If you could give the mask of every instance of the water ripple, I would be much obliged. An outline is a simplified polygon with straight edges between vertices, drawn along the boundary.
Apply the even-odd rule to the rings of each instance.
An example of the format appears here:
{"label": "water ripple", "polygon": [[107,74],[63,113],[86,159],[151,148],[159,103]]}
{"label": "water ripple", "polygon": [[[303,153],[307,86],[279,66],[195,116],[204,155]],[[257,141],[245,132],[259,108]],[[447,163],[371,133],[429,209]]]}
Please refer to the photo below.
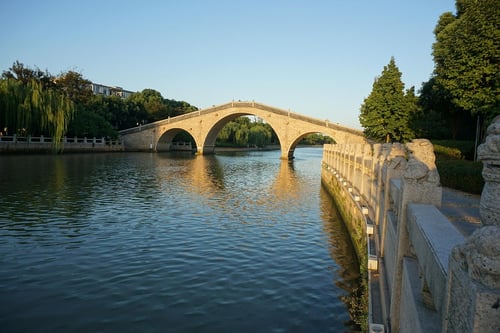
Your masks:
{"label": "water ripple", "polygon": [[[351,295],[344,287],[353,288],[358,273],[353,252],[346,244],[345,235],[337,235],[336,216],[331,204],[321,203],[319,177],[320,151],[307,151],[307,156],[290,165],[280,161],[278,152],[259,153],[236,156],[174,158],[162,155],[136,154],[118,154],[2,157],[0,178],[9,176],[9,192],[2,196],[3,213],[0,222],[0,326],[10,332],[33,331],[172,332],[322,332],[345,331],[350,314],[341,299]],[[37,172],[41,168],[50,172]]]}

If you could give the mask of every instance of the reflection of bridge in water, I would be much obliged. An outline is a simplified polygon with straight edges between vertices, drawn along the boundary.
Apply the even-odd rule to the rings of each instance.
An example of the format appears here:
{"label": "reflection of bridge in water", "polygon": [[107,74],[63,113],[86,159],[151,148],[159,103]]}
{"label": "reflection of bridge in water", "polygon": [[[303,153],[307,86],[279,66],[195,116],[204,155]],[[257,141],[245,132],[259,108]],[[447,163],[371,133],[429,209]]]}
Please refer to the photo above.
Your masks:
{"label": "reflection of bridge in water", "polygon": [[[224,168],[219,159],[223,156],[196,156],[187,158],[182,163],[182,159],[176,160],[179,165],[179,170],[174,173],[158,175],[162,178],[175,178],[181,184],[185,185],[187,191],[194,191],[201,195],[208,201],[218,193],[231,187],[231,184],[227,184],[227,180],[225,179]],[[268,195],[273,197],[269,200],[262,199],[262,203],[269,204],[278,201],[282,202],[285,201],[295,202],[300,199],[301,187],[305,185],[299,181],[299,177],[295,174],[294,165],[282,160],[274,175],[266,175],[265,186],[269,188]]]}
{"label": "reflection of bridge in water", "polygon": [[124,143],[125,150],[132,151],[167,151],[172,150],[174,137],[181,132],[187,132],[193,139],[196,145],[197,154],[213,154],[217,136],[223,127],[230,121],[242,116],[249,115],[257,116],[270,125],[279,139],[282,159],[292,159],[295,147],[305,136],[315,133],[322,133],[331,137],[338,143],[367,143],[361,131],[349,128],[324,120],[320,120],[254,102],[231,102],[225,104],[144,125],[126,130],[120,131],[121,138]]}

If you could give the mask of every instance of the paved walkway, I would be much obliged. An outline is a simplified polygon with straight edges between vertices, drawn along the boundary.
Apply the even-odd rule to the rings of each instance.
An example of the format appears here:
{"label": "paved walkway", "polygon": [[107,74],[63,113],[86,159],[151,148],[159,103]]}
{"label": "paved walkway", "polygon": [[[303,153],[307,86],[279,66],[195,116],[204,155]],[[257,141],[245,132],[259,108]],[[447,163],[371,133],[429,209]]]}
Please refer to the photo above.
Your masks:
{"label": "paved walkway", "polygon": [[480,195],[471,194],[464,192],[444,187],[443,186],[442,205],[440,210],[461,233],[466,237],[473,233],[480,225],[479,209]]}

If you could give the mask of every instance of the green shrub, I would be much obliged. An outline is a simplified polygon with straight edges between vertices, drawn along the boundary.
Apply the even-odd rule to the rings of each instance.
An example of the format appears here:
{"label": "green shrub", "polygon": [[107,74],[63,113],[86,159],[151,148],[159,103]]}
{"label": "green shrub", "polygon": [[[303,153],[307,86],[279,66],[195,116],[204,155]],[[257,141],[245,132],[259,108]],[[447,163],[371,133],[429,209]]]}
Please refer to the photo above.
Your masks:
{"label": "green shrub", "polygon": [[474,142],[470,141],[435,140],[433,142],[436,158],[436,164],[439,173],[442,186],[448,187],[470,193],[480,194],[484,185],[484,181],[482,177],[482,171],[483,167],[482,162],[473,162],[472,160],[474,153]]}
{"label": "green shrub", "polygon": [[453,148],[440,145],[434,144],[434,151],[437,157],[444,159],[455,159],[457,160],[464,159],[464,156],[461,151],[457,148]]}
{"label": "green shrub", "polygon": [[[436,154],[441,154],[455,158],[462,159],[473,160],[474,156],[474,141],[458,140],[433,140],[434,147]],[[460,157],[457,157],[458,153],[456,152],[460,152]]]}
{"label": "green shrub", "polygon": [[464,160],[444,159],[438,157],[436,160],[436,164],[439,172],[442,186],[448,187],[470,193],[480,194],[484,185],[484,181],[481,174],[483,166],[481,162],[476,162]]}

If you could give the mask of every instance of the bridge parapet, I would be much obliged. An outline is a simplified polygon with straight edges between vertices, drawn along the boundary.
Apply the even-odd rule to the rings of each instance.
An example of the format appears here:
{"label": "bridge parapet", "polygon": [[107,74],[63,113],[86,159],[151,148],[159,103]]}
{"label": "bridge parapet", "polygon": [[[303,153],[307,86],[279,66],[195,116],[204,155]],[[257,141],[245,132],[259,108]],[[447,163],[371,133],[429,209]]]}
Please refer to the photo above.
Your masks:
{"label": "bridge parapet", "polygon": [[367,262],[360,265],[369,269],[370,295],[382,295],[370,298],[369,311],[369,322],[371,326],[382,325],[394,332],[498,332],[500,320],[500,208],[498,201],[500,194],[500,116],[494,122],[489,128],[487,141],[477,151],[484,164],[483,176],[486,183],[481,199],[481,218],[483,226],[471,235],[461,233],[440,210],[442,193],[432,145],[428,140],[415,140],[408,144],[324,145],[322,181],[333,195],[346,222],[353,224],[349,227],[354,245],[364,244],[357,239],[362,234],[366,242],[358,256]]}

